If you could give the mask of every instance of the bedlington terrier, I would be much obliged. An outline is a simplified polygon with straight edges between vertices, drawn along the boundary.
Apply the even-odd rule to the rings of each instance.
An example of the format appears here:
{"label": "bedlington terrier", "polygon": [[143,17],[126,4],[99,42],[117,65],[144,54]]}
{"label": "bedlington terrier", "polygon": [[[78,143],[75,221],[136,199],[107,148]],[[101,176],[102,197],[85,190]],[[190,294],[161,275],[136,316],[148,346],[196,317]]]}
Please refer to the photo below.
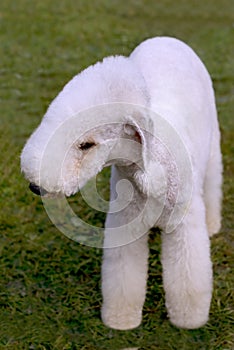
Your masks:
{"label": "bedlington terrier", "polygon": [[110,205],[106,220],[103,246],[102,283],[103,304],[102,309],[102,320],[109,327],[122,330],[135,328],[141,324],[142,310],[146,294],[148,255],[147,233],[153,227],[161,228],[163,280],[168,315],[172,323],[178,327],[191,329],[200,327],[207,322],[212,292],[212,268],[209,237],[219,231],[221,223],[221,206],[222,164],[220,148],[220,134],[211,79],[204,65],[190,47],[175,38],[157,37],[142,42],[128,57],[120,56],[111,56],[86,69],[71,80],[50,105],[40,125],[26,143],[21,156],[21,168],[33,192],[44,196],[60,194],[67,196],[77,193],[106,166],[112,166]]}

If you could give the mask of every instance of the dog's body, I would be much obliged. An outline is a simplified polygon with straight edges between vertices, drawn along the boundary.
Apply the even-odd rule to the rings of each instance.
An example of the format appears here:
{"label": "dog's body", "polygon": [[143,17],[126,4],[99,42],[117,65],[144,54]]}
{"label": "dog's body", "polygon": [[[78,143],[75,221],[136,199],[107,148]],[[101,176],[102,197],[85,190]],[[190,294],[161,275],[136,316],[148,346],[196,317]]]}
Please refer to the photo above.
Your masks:
{"label": "dog's body", "polygon": [[[54,100],[40,126],[28,141],[22,154],[22,169],[29,181],[52,193],[61,192],[69,195],[78,191],[91,177],[95,175],[106,165],[112,164],[110,212],[107,216],[104,246],[109,248],[104,249],[102,273],[102,288],[103,296],[102,319],[108,326],[119,329],[128,329],[136,327],[140,324],[146,289],[148,252],[146,231],[156,224],[162,229],[162,251],[163,281],[166,294],[166,304],[171,322],[179,327],[190,328],[199,327],[207,322],[212,290],[212,269],[209,246],[209,236],[219,231],[220,223],[222,168],[219,131],[212,84],[204,65],[190,48],[178,40],[170,38],[156,38],[145,41],[135,49],[129,58],[121,57],[110,57],[83,72],[74,78]],[[60,154],[67,158],[62,165],[61,177],[48,166],[48,159],[42,171],[41,162],[46,146],[56,130],[71,117],[78,115],[80,126],[85,122],[85,110],[101,105],[102,108],[97,107],[92,130],[87,128],[77,147],[75,134],[67,128],[60,146]],[[123,191],[126,184],[122,180],[127,178],[132,182],[135,192],[133,200],[121,211],[114,210],[117,183]],[[116,149],[113,145],[120,136],[125,141],[133,141],[136,147],[126,148],[126,159],[116,157]],[[112,117],[110,124],[106,123],[110,109],[111,104]],[[113,226],[118,237],[116,241],[110,231]],[[146,205],[141,216],[143,201]],[[140,221],[133,221],[134,217],[140,217]],[[139,161],[132,161],[128,158],[134,157]],[[64,142],[71,138],[73,142]],[[54,161],[49,157],[49,163]]]}

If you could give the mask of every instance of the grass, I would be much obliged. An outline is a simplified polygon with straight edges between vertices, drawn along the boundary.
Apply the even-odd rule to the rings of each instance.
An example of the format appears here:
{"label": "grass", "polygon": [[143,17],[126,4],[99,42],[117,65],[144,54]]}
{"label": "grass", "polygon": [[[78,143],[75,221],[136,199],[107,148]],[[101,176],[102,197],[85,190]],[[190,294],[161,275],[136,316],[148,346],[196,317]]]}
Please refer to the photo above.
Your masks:
{"label": "grass", "polygon": [[[66,1],[44,0],[40,1],[20,0],[16,1],[2,0],[0,6],[0,102],[1,108],[0,139],[0,190],[0,255],[0,349],[15,350],[27,349],[34,350],[108,349],[117,350],[134,347],[153,350],[182,349],[198,349],[233,350],[233,276],[231,269],[234,259],[231,247],[233,242],[233,209],[234,169],[233,165],[234,65],[234,3],[229,0],[214,0],[200,1],[172,0],[154,1],[132,0]],[[101,296],[100,291],[100,268],[102,252],[98,249],[81,246],[62,235],[50,222],[44,210],[41,200],[29,193],[26,182],[20,173],[19,156],[24,143],[39,122],[49,103],[67,81],[80,70],[105,56],[112,54],[128,54],[143,39],[158,35],[175,36],[185,41],[195,49],[207,66],[212,76],[216,93],[222,136],[222,145],[224,164],[224,185],[223,226],[220,234],[212,239],[212,257],[214,268],[214,290],[209,323],[201,329],[190,331],[174,328],[168,321],[164,304],[164,295],[162,287],[160,257],[160,234],[152,234],[147,300],[144,307],[143,323],[138,329],[125,332],[110,330],[103,325],[100,319]],[[102,225],[103,217],[92,215],[94,221]],[[80,210],[84,219],[91,215],[85,208]],[[108,172],[102,177],[107,184]]]}

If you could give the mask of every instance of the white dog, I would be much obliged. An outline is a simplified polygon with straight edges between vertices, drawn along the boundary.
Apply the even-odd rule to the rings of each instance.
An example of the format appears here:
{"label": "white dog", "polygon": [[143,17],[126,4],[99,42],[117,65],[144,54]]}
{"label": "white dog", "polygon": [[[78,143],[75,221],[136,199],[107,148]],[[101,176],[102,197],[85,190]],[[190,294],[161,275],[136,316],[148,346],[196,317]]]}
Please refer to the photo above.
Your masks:
{"label": "white dog", "polygon": [[[112,165],[110,210],[107,214],[102,272],[102,290],[103,296],[102,319],[109,327],[125,330],[136,327],[141,323],[142,311],[146,290],[148,250],[146,233],[153,225],[162,229],[162,255],[163,277],[168,315],[174,325],[185,328],[198,328],[207,322],[212,291],[212,266],[210,258],[209,236],[219,231],[221,219],[221,201],[222,165],[220,147],[220,134],[217,119],[214,95],[210,77],[201,61],[188,46],[176,39],[160,37],[147,40],[139,45],[129,57],[120,56],[105,58],[102,62],[88,68],[73,78],[51,104],[40,125],[27,142],[21,156],[22,171],[30,182],[31,189],[37,194],[60,193],[70,196],[80,189],[105,166]],[[133,198],[128,202],[129,190]]]}

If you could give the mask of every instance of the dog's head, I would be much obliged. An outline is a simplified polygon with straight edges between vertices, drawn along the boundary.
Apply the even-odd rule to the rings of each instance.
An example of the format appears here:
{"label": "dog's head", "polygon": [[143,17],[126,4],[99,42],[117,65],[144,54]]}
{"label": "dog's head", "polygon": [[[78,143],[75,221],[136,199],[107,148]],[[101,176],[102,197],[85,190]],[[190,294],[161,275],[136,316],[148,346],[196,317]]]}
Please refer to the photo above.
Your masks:
{"label": "dog's head", "polygon": [[79,113],[73,117],[69,118],[56,127],[48,118],[43,119],[42,123],[29,139],[24,148],[21,157],[21,167],[24,174],[30,183],[30,188],[34,193],[42,195],[49,193],[62,193],[68,196],[75,193],[85,185],[87,181],[96,175],[105,167],[114,164],[124,167],[129,176],[134,176],[134,173],[143,169],[145,160],[144,151],[146,147],[146,140],[143,130],[136,119],[143,119],[143,111],[140,112],[141,107],[123,103],[115,103],[109,105],[97,106]]}
{"label": "dog's head", "polygon": [[102,168],[115,162],[126,165],[133,163],[141,158],[140,146],[144,144],[144,138],[141,128],[147,118],[143,116],[144,112],[140,111],[150,102],[144,80],[138,70],[128,58],[118,56],[106,58],[103,62],[90,67],[72,79],[52,103],[38,128],[32,135],[24,147],[21,157],[21,168],[26,177],[30,182],[30,189],[37,194],[56,193],[63,193],[68,196],[78,191],[88,180],[99,172]]}
{"label": "dog's head", "polygon": [[145,159],[146,140],[142,129],[134,118],[134,114],[143,119],[143,112],[138,112],[141,107],[122,103],[115,103],[109,105],[97,106],[79,113],[73,117],[67,119],[62,123],[56,126],[49,118],[44,118],[41,124],[29,139],[24,148],[21,157],[21,168],[23,173],[30,183],[30,189],[35,193],[40,195],[62,193],[68,196],[75,193],[83,187],[87,181],[96,175],[105,167],[114,164],[125,167],[126,172],[132,177],[136,171],[143,168]]}

